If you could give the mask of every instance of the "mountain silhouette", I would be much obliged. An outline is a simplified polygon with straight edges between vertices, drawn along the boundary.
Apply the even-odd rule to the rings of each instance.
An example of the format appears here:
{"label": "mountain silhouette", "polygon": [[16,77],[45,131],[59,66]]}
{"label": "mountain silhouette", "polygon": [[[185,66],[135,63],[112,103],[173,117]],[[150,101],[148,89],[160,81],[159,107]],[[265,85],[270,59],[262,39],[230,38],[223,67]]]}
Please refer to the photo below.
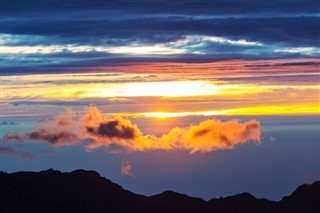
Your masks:
{"label": "mountain silhouette", "polygon": [[258,199],[248,193],[243,193],[225,198],[213,199],[206,201],[200,198],[194,198],[186,195],[171,191],[167,191],[153,196],[145,196],[136,194],[124,189],[120,186],[101,176],[96,172],[92,171],[78,170],[66,173],[50,169],[49,170],[38,172],[22,172],[10,173],[0,172],[0,213],[25,212],[124,212],[196,212],[305,212],[320,212],[320,180],[310,185],[305,184],[297,188],[290,196],[284,197],[281,201],[277,202],[264,199]]}

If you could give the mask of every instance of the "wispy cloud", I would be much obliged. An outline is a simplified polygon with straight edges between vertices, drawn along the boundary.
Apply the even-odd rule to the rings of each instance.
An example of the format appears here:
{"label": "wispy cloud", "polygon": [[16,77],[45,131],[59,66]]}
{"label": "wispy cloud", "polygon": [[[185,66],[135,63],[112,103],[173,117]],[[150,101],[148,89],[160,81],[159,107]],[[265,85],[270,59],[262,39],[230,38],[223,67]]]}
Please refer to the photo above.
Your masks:
{"label": "wispy cloud", "polygon": [[153,54],[154,55],[175,54],[178,54],[187,52],[183,49],[171,48],[161,44],[152,45],[145,45],[141,44],[139,45],[118,46],[106,47],[101,46],[75,45],[53,45],[45,46],[41,45],[31,46],[0,46],[2,54],[47,54],[68,53],[66,52],[73,53],[78,53],[99,52],[118,54],[147,55]]}
{"label": "wispy cloud", "polygon": [[121,167],[120,170],[121,176],[129,176],[133,178],[135,177],[135,176],[132,171],[132,163],[129,161],[125,161],[121,163]]}
{"label": "wispy cloud", "polygon": [[301,54],[306,55],[315,56],[320,54],[320,50],[319,48],[311,47],[298,47],[294,48],[289,48],[277,49],[273,51],[277,53],[281,52],[284,53],[297,54]]}
{"label": "wispy cloud", "polygon": [[16,150],[10,147],[8,147],[0,146],[0,158],[1,156],[1,155],[5,154],[10,155],[16,157],[17,157],[28,160],[35,160],[36,158],[36,156],[34,154],[27,152],[16,151]]}
{"label": "wispy cloud", "polygon": [[14,46],[13,45],[4,45],[18,36],[3,34],[3,46],[0,46],[2,54],[20,54],[24,55],[29,54],[37,54],[80,53],[93,53],[98,52],[102,53],[115,54],[142,55],[159,55],[182,54],[188,53],[199,54],[207,53],[209,45],[216,44],[228,45],[235,46],[263,46],[262,43],[254,41],[248,41],[244,39],[234,40],[215,36],[193,35],[187,35],[180,39],[172,41],[150,44],[151,43],[136,42],[132,44],[125,45],[117,45],[115,44],[106,46],[104,45],[84,45],[74,44],[60,45],[56,44],[52,45],[18,45]]}

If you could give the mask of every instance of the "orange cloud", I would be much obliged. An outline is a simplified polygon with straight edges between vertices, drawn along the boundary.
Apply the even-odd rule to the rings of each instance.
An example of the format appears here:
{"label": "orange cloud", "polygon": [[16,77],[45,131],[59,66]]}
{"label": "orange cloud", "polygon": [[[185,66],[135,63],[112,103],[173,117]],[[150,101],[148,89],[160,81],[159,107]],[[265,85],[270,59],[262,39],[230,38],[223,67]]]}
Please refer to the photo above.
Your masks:
{"label": "orange cloud", "polygon": [[100,111],[95,107],[90,107],[85,115],[80,118],[75,117],[72,112],[62,114],[50,121],[46,121],[42,123],[32,132],[22,135],[15,133],[11,134],[7,134],[1,139],[5,141],[29,139],[34,140],[44,141],[56,146],[64,146],[82,143],[86,150],[91,150],[101,147],[107,147],[115,149],[124,149],[128,151],[141,151],[158,149],[167,150],[174,150],[176,149],[187,150],[192,153],[197,152],[208,152],[220,149],[232,149],[234,146],[252,141],[260,143],[260,123],[254,119],[244,123],[240,123],[237,119],[224,122],[214,119],[204,121],[197,125],[182,128],[178,127],[172,129],[168,133],[158,137],[151,135],[144,135],[136,125],[132,124],[130,120],[118,117],[112,119],[103,117]]}
{"label": "orange cloud", "polygon": [[130,161],[124,161],[126,162],[122,162],[120,172],[121,172],[121,176],[129,176],[134,178],[135,176],[132,171],[132,165]]}
{"label": "orange cloud", "polygon": [[136,125],[133,125],[130,120],[124,119],[120,117],[115,118],[111,119],[104,118],[99,110],[95,107],[90,107],[87,114],[81,119],[83,127],[83,134],[85,138],[91,139],[91,143],[87,144],[86,147],[87,150],[91,150],[103,146],[118,146],[123,147],[129,150],[138,150],[137,145],[138,141],[142,140],[142,134]]}
{"label": "orange cloud", "polygon": [[165,144],[168,144],[170,148],[175,149],[183,149],[190,150],[191,153],[199,151],[204,152],[209,152],[213,150],[222,149],[229,149],[234,148],[235,145],[245,143],[251,140],[254,141],[260,142],[260,125],[258,121],[254,120],[249,121],[243,124],[239,123],[239,120],[234,120],[223,122],[219,120],[207,120],[202,122],[198,125],[185,128],[180,128],[178,127],[173,129],[167,134],[161,137],[160,141]]}

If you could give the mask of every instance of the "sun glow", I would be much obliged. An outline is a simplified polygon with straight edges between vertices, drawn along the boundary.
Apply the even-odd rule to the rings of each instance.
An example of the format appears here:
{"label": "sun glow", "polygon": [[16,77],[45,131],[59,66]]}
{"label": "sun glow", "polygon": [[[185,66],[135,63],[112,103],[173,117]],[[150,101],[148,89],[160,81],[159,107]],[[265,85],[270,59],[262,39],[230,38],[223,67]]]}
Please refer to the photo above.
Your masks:
{"label": "sun glow", "polygon": [[[302,85],[290,84],[285,85],[273,84],[258,84],[250,82],[246,83],[222,81],[218,77],[209,79],[197,74],[156,74],[156,75],[133,73],[88,73],[84,74],[44,74],[40,75],[2,76],[2,92],[0,96],[4,112],[12,117],[29,105],[42,105],[53,108],[57,106],[85,106],[93,104],[104,106],[109,113],[127,116],[165,118],[197,115],[202,116],[227,115],[269,115],[320,114],[319,107],[319,94],[320,88],[318,84],[314,82]],[[35,108],[33,114],[44,113]]]}
{"label": "sun glow", "polygon": [[206,81],[171,81],[167,82],[150,82],[136,83],[132,83],[117,85],[113,86],[109,88],[95,88],[91,91],[82,96],[105,97],[117,96],[120,97],[138,97],[136,96],[145,97],[151,96],[174,97],[196,96],[203,95],[209,95],[218,94],[220,91],[219,87],[210,82]]}
{"label": "sun glow", "polygon": [[298,114],[303,115],[320,114],[319,106],[301,105],[294,105],[292,106],[264,106],[250,107],[238,108],[218,110],[199,111],[189,112],[151,112],[139,113],[131,116],[139,115],[138,116],[142,115],[146,117],[159,118],[163,119],[166,118],[192,116],[196,115],[201,116],[228,115],[226,116],[237,115],[291,115]]}
{"label": "sun glow", "polygon": [[197,112],[150,112],[142,113],[140,114],[146,117],[161,118],[181,117],[185,116],[198,115],[209,116],[218,115],[222,115],[223,111],[201,111]]}

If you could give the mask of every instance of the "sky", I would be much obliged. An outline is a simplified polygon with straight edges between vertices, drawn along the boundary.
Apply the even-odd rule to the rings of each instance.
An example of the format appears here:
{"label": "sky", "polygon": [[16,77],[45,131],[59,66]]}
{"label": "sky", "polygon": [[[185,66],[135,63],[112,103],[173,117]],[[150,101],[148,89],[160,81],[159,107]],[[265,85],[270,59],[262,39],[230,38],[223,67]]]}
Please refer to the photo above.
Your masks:
{"label": "sky", "polygon": [[207,199],[239,193],[246,191],[256,196],[276,200],[291,193],[298,185],[320,180],[320,75],[319,71],[320,59],[320,2],[311,0],[290,0],[188,1],[93,1],[75,0],[63,1],[3,0],[1,4],[1,94],[1,123],[0,169],[7,172],[24,171],[38,171],[50,168],[66,171],[82,168],[95,171],[134,192],[147,195],[156,194],[168,189]]}

